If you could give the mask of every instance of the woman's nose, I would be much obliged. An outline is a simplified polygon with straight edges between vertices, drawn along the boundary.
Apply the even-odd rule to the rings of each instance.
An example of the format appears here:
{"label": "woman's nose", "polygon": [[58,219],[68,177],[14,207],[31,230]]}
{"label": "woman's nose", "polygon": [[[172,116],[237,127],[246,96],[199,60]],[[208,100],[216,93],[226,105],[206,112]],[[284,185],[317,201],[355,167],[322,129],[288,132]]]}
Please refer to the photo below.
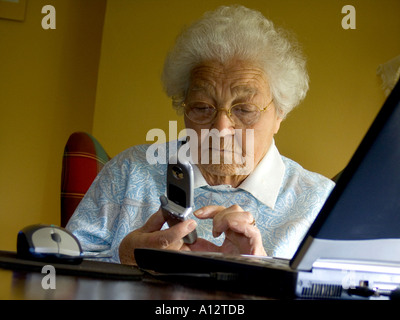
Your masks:
{"label": "woman's nose", "polygon": [[234,128],[235,124],[234,123],[231,119],[228,114],[228,111],[224,109],[218,109],[217,112],[216,116],[212,124],[212,128],[214,128],[220,131],[220,132],[224,131],[225,132],[234,132]]}

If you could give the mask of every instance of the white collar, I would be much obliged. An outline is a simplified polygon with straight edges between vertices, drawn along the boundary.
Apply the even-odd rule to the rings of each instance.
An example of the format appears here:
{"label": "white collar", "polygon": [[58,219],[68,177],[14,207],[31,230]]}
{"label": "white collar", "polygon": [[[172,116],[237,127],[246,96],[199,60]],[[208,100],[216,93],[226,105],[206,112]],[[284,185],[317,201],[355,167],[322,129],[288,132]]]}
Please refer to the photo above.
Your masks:
{"label": "white collar", "polygon": [[[285,171],[285,166],[278,150],[275,145],[274,139],[269,149],[269,150],[253,171],[241,184],[238,188],[240,188],[248,192],[273,210],[275,205],[283,179]],[[196,188],[209,185],[208,184],[197,166],[193,164],[194,178],[194,188]]]}

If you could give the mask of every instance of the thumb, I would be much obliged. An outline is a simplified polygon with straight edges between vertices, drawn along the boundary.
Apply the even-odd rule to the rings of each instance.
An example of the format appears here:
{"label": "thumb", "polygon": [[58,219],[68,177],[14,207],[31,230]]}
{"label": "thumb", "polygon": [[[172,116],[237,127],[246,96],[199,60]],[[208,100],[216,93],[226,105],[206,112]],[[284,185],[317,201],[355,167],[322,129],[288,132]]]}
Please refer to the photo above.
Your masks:
{"label": "thumb", "polygon": [[149,233],[160,230],[166,221],[164,217],[162,212],[162,208],[160,206],[160,208],[157,212],[150,216],[150,217],[146,222],[140,229],[141,231],[145,233]]}

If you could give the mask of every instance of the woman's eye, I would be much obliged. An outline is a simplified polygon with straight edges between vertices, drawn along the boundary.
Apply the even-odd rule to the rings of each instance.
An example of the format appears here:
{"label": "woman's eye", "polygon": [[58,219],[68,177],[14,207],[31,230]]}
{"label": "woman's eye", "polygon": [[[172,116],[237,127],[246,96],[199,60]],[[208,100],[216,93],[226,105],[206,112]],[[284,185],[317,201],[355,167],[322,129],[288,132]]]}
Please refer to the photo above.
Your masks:
{"label": "woman's eye", "polygon": [[205,104],[196,104],[192,106],[191,105],[191,109],[194,111],[199,112],[213,112],[214,108],[212,106]]}
{"label": "woman's eye", "polygon": [[249,104],[239,104],[241,105],[236,105],[233,109],[234,112],[243,113],[243,114],[247,113],[251,113],[255,112],[257,108],[253,105]]}

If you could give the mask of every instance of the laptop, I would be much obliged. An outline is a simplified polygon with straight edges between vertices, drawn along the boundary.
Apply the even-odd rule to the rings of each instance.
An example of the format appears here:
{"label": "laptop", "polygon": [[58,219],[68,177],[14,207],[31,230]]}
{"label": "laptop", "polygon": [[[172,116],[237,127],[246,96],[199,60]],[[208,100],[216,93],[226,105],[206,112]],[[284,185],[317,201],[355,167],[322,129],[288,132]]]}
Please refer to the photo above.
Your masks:
{"label": "laptop", "polygon": [[291,260],[240,255],[227,255],[212,253],[185,252],[151,249],[135,249],[135,257],[140,268],[168,277],[180,277],[198,279],[203,283],[212,280],[218,283],[225,283],[261,294],[276,297],[351,299],[395,299],[400,293],[397,289],[400,285],[400,80],[385,102],[355,153],[340,176],[335,187]]}

